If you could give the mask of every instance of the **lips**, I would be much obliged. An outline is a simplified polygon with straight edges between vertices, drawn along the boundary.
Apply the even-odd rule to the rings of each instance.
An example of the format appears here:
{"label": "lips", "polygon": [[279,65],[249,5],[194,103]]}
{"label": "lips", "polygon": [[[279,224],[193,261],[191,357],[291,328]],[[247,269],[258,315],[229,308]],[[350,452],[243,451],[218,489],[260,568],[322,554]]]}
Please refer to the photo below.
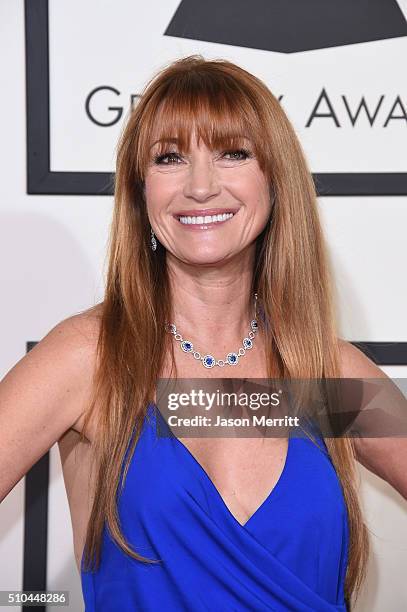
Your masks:
{"label": "lips", "polygon": [[195,209],[178,211],[172,215],[177,218],[190,216],[192,217],[203,216],[203,217],[207,216],[211,216],[221,214],[233,213],[235,214],[239,209],[235,207],[233,208],[222,208],[200,209]]}
{"label": "lips", "polygon": [[[225,218],[220,220],[216,218],[222,214],[220,213],[214,214],[213,217],[216,220],[205,221],[206,216],[202,215],[198,215],[194,221],[188,223],[185,221],[181,221],[181,217],[189,217],[192,215],[181,215],[180,219],[174,216],[174,218],[181,227],[187,231],[213,231],[227,223],[230,223],[232,219],[234,219],[237,213],[233,213],[230,211],[233,214],[224,214]],[[195,222],[198,218],[200,222]]]}

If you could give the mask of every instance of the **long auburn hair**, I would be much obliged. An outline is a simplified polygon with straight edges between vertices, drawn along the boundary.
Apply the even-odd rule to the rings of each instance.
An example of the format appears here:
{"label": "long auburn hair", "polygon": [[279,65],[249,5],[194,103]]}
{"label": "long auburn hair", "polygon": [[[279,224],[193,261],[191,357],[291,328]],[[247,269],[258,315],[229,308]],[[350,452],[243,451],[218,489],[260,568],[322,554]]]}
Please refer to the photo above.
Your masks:
{"label": "long auburn hair", "polygon": [[[173,343],[170,334],[163,334],[164,324],[170,320],[171,301],[165,249],[159,242],[155,253],[150,249],[150,227],[144,194],[145,172],[150,160],[151,135],[155,132],[161,140],[159,153],[164,152],[170,138],[178,137],[178,151],[188,151],[192,129],[212,149],[230,150],[240,146],[242,135],[249,135],[260,167],[267,177],[273,202],[270,221],[257,239],[252,291],[257,291],[267,323],[265,330],[267,366],[270,378],[340,378],[340,362],[331,271],[318,213],[316,189],[301,146],[293,128],[278,100],[261,80],[230,61],[220,59],[206,60],[200,55],[190,55],[166,65],[146,84],[136,105],[129,112],[118,143],[114,191],[114,207],[108,246],[108,266],[104,299],[100,305],[100,326],[92,399],[85,417],[84,432],[93,413],[97,418],[97,434],[93,449],[95,472],[95,494],[84,547],[83,566],[85,571],[99,566],[104,525],[124,552],[140,562],[156,562],[138,554],[122,535],[117,509],[117,498],[124,483],[131,458],[138,440],[148,405],[153,401],[155,386],[162,370],[165,354],[170,354],[175,367]],[[350,543],[344,593],[348,603],[358,595],[366,573],[369,550],[369,539],[358,496],[353,439],[340,437],[326,439],[327,447],[342,487],[347,508],[350,528]]]}

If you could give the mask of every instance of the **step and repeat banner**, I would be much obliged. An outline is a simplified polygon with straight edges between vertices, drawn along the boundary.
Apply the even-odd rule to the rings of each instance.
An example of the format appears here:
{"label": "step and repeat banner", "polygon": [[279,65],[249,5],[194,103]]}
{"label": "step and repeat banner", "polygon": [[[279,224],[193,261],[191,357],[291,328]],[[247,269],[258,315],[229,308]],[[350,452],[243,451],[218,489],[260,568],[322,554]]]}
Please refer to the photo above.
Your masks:
{"label": "step and repeat banner", "polygon": [[[207,58],[229,59],[261,78],[276,95],[294,126],[305,150],[318,190],[320,211],[335,272],[341,334],[365,351],[390,377],[407,377],[407,284],[405,280],[407,209],[407,86],[405,64],[407,53],[407,0],[250,0],[166,0],[116,0],[0,0],[0,43],[4,90],[0,101],[2,113],[0,235],[2,298],[0,369],[1,377],[60,320],[102,299],[104,258],[112,205],[112,176],[115,166],[115,147],[125,119],[152,75],[176,58],[197,53]],[[73,554],[72,532],[58,449],[56,444],[13,490],[0,506],[0,589],[70,590],[70,611],[83,610],[80,581]],[[357,612],[407,609],[405,567],[407,556],[407,502],[388,485],[359,465],[362,497],[373,549],[366,586],[356,608]]]}

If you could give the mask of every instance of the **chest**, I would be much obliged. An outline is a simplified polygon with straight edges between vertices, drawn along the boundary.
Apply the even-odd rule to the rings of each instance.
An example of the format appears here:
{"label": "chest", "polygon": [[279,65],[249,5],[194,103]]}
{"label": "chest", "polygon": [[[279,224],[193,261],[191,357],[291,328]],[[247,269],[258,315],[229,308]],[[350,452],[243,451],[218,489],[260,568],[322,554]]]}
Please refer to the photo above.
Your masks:
{"label": "chest", "polygon": [[239,523],[244,524],[254,513],[275,487],[283,472],[288,452],[288,438],[211,438],[207,439],[197,438],[178,438],[179,443],[183,445],[193,460],[207,475],[231,513]]}

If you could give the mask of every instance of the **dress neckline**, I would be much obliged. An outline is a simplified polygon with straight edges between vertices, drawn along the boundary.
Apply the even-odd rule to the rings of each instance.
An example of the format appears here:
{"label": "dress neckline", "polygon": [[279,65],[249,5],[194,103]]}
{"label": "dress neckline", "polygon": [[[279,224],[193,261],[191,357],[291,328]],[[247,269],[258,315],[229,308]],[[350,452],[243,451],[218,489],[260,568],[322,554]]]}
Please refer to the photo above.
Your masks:
{"label": "dress neckline", "polygon": [[290,428],[289,431],[287,448],[284,465],[279,477],[272,489],[268,492],[263,500],[250,516],[244,523],[240,523],[228,506],[214,482],[205,469],[189,449],[174,433],[168,425],[157,405],[154,403],[151,405],[160,418],[165,424],[165,428],[169,430],[170,434],[169,439],[173,440],[176,445],[187,458],[197,472],[207,483],[217,499],[222,505],[227,515],[242,529],[248,529],[256,519],[266,508],[271,502],[283,489],[292,460],[293,444],[293,439]]}

